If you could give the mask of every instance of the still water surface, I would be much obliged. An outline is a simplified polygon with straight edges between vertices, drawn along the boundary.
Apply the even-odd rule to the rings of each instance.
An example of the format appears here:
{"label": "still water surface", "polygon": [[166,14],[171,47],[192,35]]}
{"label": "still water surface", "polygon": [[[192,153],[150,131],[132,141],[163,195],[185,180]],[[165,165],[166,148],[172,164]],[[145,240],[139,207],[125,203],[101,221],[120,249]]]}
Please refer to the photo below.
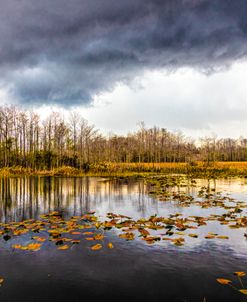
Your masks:
{"label": "still water surface", "polygon": [[[5,280],[0,289],[0,301],[82,301],[88,298],[92,300],[106,298],[110,300],[122,298],[124,299],[150,301],[156,299],[163,301],[195,301],[202,302],[205,296],[207,302],[247,301],[246,296],[216,282],[216,278],[228,278],[234,280],[233,271],[247,271],[247,242],[243,234],[245,230],[241,229],[231,229],[216,222],[210,221],[207,225],[199,228],[196,232],[200,237],[196,238],[186,237],[186,244],[182,246],[175,246],[165,241],[152,245],[148,245],[139,238],[133,241],[126,241],[118,237],[118,231],[107,231],[107,240],[114,244],[114,249],[103,249],[93,253],[86,243],[78,245],[67,251],[57,251],[49,242],[38,252],[19,251],[11,249],[11,243],[0,239],[0,274]],[[33,218],[38,219],[40,214],[56,211],[62,212],[64,217],[69,217],[73,215],[82,215],[86,212],[96,211],[96,215],[103,220],[108,212],[126,215],[136,219],[156,214],[166,217],[173,213],[181,213],[184,217],[192,215],[207,216],[211,214],[220,214],[225,211],[221,208],[211,208],[203,209],[197,206],[185,207],[180,207],[177,202],[171,201],[161,202],[146,194],[146,187],[143,181],[123,180],[115,180],[111,181],[101,178],[75,178],[31,177],[29,178],[10,178],[0,179],[0,220],[5,223]],[[235,179],[214,181],[198,180],[196,187],[176,188],[194,196],[202,186],[213,188],[225,195],[232,197],[239,201],[247,201],[247,184],[245,180]],[[229,240],[208,240],[203,237],[209,232],[229,236]],[[242,215],[247,215],[245,210]]]}

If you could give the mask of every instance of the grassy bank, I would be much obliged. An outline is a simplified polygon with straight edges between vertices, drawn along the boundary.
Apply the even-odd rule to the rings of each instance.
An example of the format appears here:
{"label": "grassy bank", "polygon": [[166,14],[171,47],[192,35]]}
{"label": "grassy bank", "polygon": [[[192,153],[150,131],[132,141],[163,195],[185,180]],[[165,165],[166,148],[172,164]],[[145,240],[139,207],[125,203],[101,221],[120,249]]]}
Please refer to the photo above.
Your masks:
{"label": "grassy bank", "polygon": [[192,163],[121,163],[105,163],[93,164],[88,167],[87,171],[66,166],[49,170],[35,170],[28,168],[24,168],[19,166],[15,167],[9,167],[0,169],[0,176],[27,176],[31,175],[56,176],[107,176],[105,177],[114,176],[124,177],[131,176],[143,176],[153,174],[185,174],[192,177],[214,178],[238,176],[241,177],[247,177],[247,162],[217,162],[208,164],[201,162],[196,162]]}

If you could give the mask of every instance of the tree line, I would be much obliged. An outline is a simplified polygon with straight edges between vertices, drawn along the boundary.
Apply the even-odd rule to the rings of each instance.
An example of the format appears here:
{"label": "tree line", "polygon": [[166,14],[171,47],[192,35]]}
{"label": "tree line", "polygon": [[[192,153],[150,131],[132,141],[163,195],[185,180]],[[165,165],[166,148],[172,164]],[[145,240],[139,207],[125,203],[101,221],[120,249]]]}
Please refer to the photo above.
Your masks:
{"label": "tree line", "polygon": [[149,162],[153,163],[168,162],[183,162],[204,161],[208,162],[217,161],[247,161],[247,139],[242,137],[238,138],[240,139],[208,137],[200,139],[199,143],[189,138],[186,138],[182,132],[171,132],[164,128],[155,127],[147,128],[143,122],[139,124],[138,130],[124,135],[111,135],[107,136],[103,135],[77,112],[71,112],[70,117],[66,119],[59,113],[53,112],[44,120],[35,112],[22,110],[17,107],[11,106],[2,106],[0,109],[0,167],[5,167],[20,166],[40,170],[57,168],[63,166],[70,166],[86,170],[90,164],[104,162]]}

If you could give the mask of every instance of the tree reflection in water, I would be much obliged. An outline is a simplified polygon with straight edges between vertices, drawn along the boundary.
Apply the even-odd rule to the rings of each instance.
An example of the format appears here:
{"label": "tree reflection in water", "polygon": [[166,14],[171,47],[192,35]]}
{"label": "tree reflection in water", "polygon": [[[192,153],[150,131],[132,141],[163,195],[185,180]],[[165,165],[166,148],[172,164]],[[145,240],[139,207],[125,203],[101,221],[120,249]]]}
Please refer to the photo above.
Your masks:
{"label": "tree reflection in water", "polygon": [[86,212],[95,210],[104,213],[118,206],[123,207],[125,203],[131,200],[134,204],[135,211],[141,215],[145,215],[145,200],[150,198],[143,193],[145,191],[143,182],[127,181],[129,182],[117,181],[109,181],[98,178],[86,177],[71,178],[53,177],[19,177],[17,178],[1,178],[0,183],[0,218],[1,222],[19,221],[33,218],[37,219],[41,213],[48,213],[52,211],[62,211],[65,216],[76,215],[81,215]]}

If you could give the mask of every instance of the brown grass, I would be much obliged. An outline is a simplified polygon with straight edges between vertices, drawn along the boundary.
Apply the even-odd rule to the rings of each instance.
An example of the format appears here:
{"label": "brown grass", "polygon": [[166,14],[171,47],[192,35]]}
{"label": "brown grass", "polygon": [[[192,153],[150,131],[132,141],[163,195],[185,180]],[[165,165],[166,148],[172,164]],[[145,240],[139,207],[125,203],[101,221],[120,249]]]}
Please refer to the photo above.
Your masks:
{"label": "brown grass", "polygon": [[67,166],[53,169],[51,170],[43,170],[37,171],[21,167],[12,167],[0,169],[0,176],[18,176],[39,175],[62,176],[81,176],[85,175],[92,176],[132,176],[141,175],[147,173],[165,173],[186,174],[195,177],[217,177],[240,176],[247,177],[247,162],[217,162],[208,164],[204,162],[182,163],[118,163],[104,162],[102,163],[91,164],[88,172],[86,173],[82,170]]}

